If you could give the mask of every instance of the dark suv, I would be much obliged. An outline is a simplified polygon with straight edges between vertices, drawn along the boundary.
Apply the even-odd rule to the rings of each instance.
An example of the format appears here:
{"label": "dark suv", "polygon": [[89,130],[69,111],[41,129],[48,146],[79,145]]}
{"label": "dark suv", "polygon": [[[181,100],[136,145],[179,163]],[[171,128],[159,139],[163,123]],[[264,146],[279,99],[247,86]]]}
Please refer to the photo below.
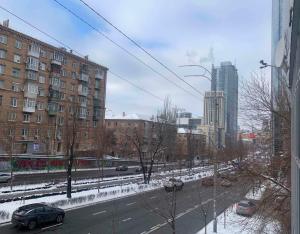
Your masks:
{"label": "dark suv", "polygon": [[63,221],[65,214],[64,210],[63,210],[59,208],[53,207],[43,203],[36,203],[34,204],[26,205],[18,208],[17,210],[13,212],[12,218],[11,222],[16,226],[18,227],[22,226],[27,227],[31,230],[35,228],[38,225],[45,224],[43,223],[55,222],[59,223],[63,222]]}

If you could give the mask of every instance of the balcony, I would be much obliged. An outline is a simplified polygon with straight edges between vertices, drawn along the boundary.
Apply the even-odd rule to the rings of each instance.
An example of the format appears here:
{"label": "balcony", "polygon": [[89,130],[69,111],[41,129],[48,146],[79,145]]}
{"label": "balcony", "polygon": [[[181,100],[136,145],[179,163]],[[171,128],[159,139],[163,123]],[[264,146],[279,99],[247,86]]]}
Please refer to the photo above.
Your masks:
{"label": "balcony", "polygon": [[58,65],[56,66],[61,66],[64,59],[64,58],[63,54],[62,54],[58,52],[54,52],[52,60],[51,59],[51,64]]}
{"label": "balcony", "polygon": [[40,70],[39,69],[38,64],[32,63],[26,63],[26,69],[36,71]]}
{"label": "balcony", "polygon": [[56,77],[60,77],[61,75],[61,66],[58,65],[53,63],[51,65],[51,69],[52,75]]}
{"label": "balcony", "polygon": [[104,74],[106,73],[102,72],[98,72],[95,74],[95,78],[98,79],[104,79]]}
{"label": "balcony", "polygon": [[79,80],[86,82],[89,82],[89,75],[84,73],[80,73]]}
{"label": "balcony", "polygon": [[99,99],[95,99],[94,97],[93,102],[93,106],[96,107],[100,107],[101,105],[101,101]]}
{"label": "balcony", "polygon": [[83,85],[79,85],[78,88],[78,94],[82,96],[88,96],[88,87]]}
{"label": "balcony", "polygon": [[93,115],[93,120],[96,121],[97,121],[101,119],[101,109],[97,107],[95,108],[94,106]]}
{"label": "balcony", "polygon": [[24,96],[25,98],[29,98],[36,99],[38,94],[38,88],[37,84],[29,82],[25,85],[24,90]]}
{"label": "balcony", "polygon": [[37,44],[33,43],[29,45],[28,50],[28,55],[31,56],[38,58],[39,58],[40,54],[40,48]]}
{"label": "balcony", "polygon": [[24,100],[23,111],[24,112],[30,113],[34,113],[35,111],[35,107],[36,103],[35,99],[28,99],[28,98]]}
{"label": "balcony", "polygon": [[26,79],[36,81],[38,80],[38,73],[34,71],[26,71]]}
{"label": "balcony", "polygon": [[61,95],[59,91],[52,88],[52,86],[49,86],[49,98],[50,100],[54,100],[59,101],[61,97]]}
{"label": "balcony", "polygon": [[58,110],[58,103],[54,102],[49,102],[48,105],[48,115],[51,116],[55,116],[57,114]]}

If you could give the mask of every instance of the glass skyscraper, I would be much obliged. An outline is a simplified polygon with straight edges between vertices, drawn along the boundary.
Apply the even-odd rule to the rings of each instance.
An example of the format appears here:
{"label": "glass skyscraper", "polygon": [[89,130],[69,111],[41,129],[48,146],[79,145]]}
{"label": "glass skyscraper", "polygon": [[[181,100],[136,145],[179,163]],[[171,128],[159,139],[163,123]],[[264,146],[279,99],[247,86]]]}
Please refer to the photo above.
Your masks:
{"label": "glass skyscraper", "polygon": [[222,91],[224,92],[225,102],[224,109],[225,131],[225,145],[229,146],[236,143],[237,139],[237,133],[238,127],[237,123],[238,117],[238,75],[236,67],[230,62],[222,62],[219,67],[212,67],[212,77],[211,90]]}

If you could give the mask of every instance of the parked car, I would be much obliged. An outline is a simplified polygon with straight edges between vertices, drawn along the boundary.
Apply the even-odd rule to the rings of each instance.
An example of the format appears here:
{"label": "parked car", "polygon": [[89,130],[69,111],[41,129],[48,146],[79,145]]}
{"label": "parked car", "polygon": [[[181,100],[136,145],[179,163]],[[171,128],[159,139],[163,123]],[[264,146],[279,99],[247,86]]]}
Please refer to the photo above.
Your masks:
{"label": "parked car", "polygon": [[13,177],[10,177],[12,176],[8,173],[0,173],[0,183],[6,183],[10,182],[10,179],[11,181]]}
{"label": "parked car", "polygon": [[202,184],[202,186],[213,186],[214,185],[214,181],[213,177],[206,177],[208,178],[203,178],[201,182]]}
{"label": "parked car", "polygon": [[232,184],[229,180],[225,179],[223,179],[220,183],[220,185],[224,187],[228,187],[232,186]]}
{"label": "parked car", "polygon": [[128,170],[128,166],[124,165],[121,165],[116,167],[116,171],[127,171]]}
{"label": "parked car", "polygon": [[[137,170],[134,171],[138,172],[136,173],[143,172],[143,170],[141,166],[135,169]],[[148,167],[147,169],[147,166],[144,166],[145,171],[147,171]]]}
{"label": "parked car", "polygon": [[169,180],[164,182],[164,187],[167,192],[170,192],[176,190],[174,191],[178,191],[182,190],[182,189],[184,185],[184,183],[181,179],[171,178]]}
{"label": "parked car", "polygon": [[19,207],[16,211],[13,212],[11,221],[14,225],[18,227],[22,226],[26,227],[31,230],[35,228],[39,225],[52,222],[61,223],[63,222],[65,215],[65,214],[64,210],[59,208],[53,207],[43,203],[34,203],[36,204],[32,204]]}
{"label": "parked car", "polygon": [[255,213],[256,209],[256,205],[251,201],[247,200],[244,200],[237,203],[236,209],[236,213],[240,215],[247,216],[251,216]]}

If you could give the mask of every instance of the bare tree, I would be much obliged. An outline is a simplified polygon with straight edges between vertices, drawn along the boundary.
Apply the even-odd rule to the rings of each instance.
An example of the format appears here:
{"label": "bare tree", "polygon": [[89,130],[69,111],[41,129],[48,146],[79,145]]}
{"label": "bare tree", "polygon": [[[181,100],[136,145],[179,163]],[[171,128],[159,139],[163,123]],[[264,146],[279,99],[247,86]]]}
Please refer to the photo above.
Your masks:
{"label": "bare tree", "polygon": [[79,105],[75,102],[71,102],[73,103],[69,103],[68,108],[69,111],[66,111],[64,124],[63,135],[63,142],[64,146],[65,156],[67,159],[67,198],[71,198],[72,190],[72,169],[76,151],[76,149],[80,142],[80,133],[84,131],[84,127],[79,118],[80,118],[80,112]]}
{"label": "bare tree", "polygon": [[[243,84],[242,89],[242,110],[247,119],[247,123],[253,128],[261,132],[264,139],[255,144],[258,149],[258,156],[264,160],[256,160],[244,164],[242,168],[245,176],[252,177],[254,181],[264,182],[267,187],[266,192],[260,204],[261,213],[265,214],[264,219],[272,217],[281,223],[282,233],[290,233],[290,225],[288,217],[289,216],[291,191],[290,188],[290,160],[291,154],[290,150],[291,138],[291,131],[290,127],[291,119],[291,107],[289,97],[289,91],[285,82],[281,82],[277,96],[271,94],[271,89],[270,82],[262,75],[258,75],[254,74],[252,78]],[[278,155],[271,154],[272,150],[273,140],[271,136],[271,128],[268,129],[260,127],[267,122],[272,126],[272,121],[276,118],[280,124],[276,127],[281,135],[283,144]]]}
{"label": "bare tree", "polygon": [[[152,175],[154,162],[158,160],[158,157],[163,156],[167,160],[174,160],[176,146],[176,137],[177,133],[176,124],[176,109],[172,108],[171,101],[167,98],[165,101],[164,106],[162,110],[158,111],[157,117],[153,121],[148,124],[147,129],[142,129],[134,128],[131,132],[127,132],[127,137],[130,138],[131,143],[135,150],[137,154],[143,171],[144,179],[144,183],[149,183]],[[146,165],[148,162],[149,166],[146,171]]]}

